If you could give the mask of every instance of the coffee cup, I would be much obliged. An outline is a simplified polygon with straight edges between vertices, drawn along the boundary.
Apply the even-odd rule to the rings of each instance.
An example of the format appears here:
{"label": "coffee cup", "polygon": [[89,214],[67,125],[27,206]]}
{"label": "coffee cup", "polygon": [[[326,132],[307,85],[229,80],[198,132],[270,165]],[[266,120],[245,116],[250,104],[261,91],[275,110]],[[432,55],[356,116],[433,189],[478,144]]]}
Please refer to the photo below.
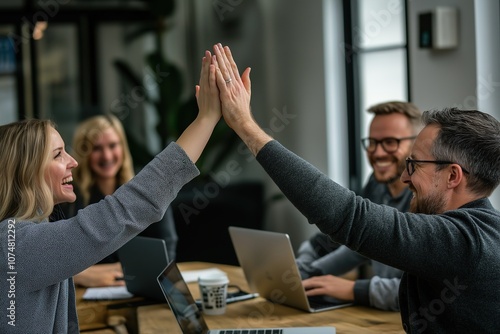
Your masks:
{"label": "coffee cup", "polygon": [[208,315],[220,315],[225,313],[226,309],[227,288],[229,281],[227,275],[223,273],[204,274],[198,278],[198,282],[201,296],[202,306],[202,311]]}

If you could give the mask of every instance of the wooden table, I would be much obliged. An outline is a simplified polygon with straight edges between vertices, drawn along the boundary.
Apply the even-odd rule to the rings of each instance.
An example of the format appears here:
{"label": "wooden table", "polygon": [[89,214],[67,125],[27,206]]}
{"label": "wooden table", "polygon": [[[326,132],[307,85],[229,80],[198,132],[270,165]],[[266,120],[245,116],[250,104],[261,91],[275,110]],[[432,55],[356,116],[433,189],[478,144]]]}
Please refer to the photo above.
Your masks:
{"label": "wooden table", "polygon": [[[403,333],[399,312],[382,311],[366,307],[354,306],[316,313],[309,313],[289,307],[272,303],[260,297],[254,299],[235,303],[227,305],[226,314],[217,316],[203,315],[210,329],[222,328],[286,327],[335,326],[338,334],[349,333],[355,334],[372,333]],[[138,325],[141,334],[169,333],[181,333],[173,315],[166,304],[142,306],[137,309]],[[178,263],[180,270],[195,270],[216,267],[226,272],[230,280],[230,284],[237,284],[241,289],[250,291],[241,268],[232,266],[198,262]],[[189,287],[194,297],[199,298],[200,294],[196,283],[190,283]]]}
{"label": "wooden table", "polygon": [[[81,332],[96,333],[101,333],[100,330],[117,328],[125,326],[130,334],[138,333],[137,324],[137,315],[136,310],[138,306],[144,305],[159,304],[155,301],[150,301],[140,297],[134,297],[125,299],[113,300],[102,300],[98,301],[86,300],[82,298],[87,288],[76,287],[76,304],[80,330]],[[107,333],[105,330],[103,333]]]}

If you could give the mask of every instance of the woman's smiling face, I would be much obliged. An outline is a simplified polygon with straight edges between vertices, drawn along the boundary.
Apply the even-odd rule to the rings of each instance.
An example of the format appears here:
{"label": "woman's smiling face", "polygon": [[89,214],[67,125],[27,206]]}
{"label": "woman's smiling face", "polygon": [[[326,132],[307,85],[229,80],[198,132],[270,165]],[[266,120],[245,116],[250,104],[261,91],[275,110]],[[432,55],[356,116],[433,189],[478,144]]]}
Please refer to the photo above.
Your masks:
{"label": "woman's smiling face", "polygon": [[116,132],[113,128],[110,127],[94,138],[92,145],[92,150],[89,156],[89,167],[96,178],[101,179],[115,178],[123,164],[124,156],[123,149],[119,135]]}
{"label": "woman's smiling face", "polygon": [[75,159],[65,151],[64,142],[59,133],[54,128],[50,128],[49,142],[50,150],[50,159],[47,167],[45,171],[45,179],[47,183],[51,188],[53,195],[54,204],[57,204],[67,202],[74,202],[76,198],[71,182],[73,181],[72,174],[72,169],[78,165]]}

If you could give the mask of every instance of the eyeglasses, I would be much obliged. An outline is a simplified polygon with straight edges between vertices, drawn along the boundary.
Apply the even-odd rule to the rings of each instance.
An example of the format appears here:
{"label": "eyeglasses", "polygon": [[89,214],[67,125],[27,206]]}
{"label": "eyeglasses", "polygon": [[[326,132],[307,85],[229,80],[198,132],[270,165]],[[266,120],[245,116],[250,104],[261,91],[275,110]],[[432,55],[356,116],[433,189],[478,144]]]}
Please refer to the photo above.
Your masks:
{"label": "eyeglasses", "polygon": [[379,140],[372,138],[365,138],[361,139],[362,146],[367,152],[372,153],[376,151],[378,144],[382,144],[381,145],[385,152],[389,153],[393,153],[397,151],[399,147],[401,141],[406,140],[411,140],[416,138],[416,136],[410,136],[412,137],[396,138],[390,137]]}
{"label": "eyeglasses", "polygon": [[442,165],[449,164],[455,164],[459,165],[462,169],[464,173],[469,174],[469,172],[464,168],[455,162],[438,160],[418,160],[414,159],[406,158],[405,162],[406,164],[406,169],[408,173],[409,177],[410,176],[415,172],[415,164],[422,163],[430,163]]}

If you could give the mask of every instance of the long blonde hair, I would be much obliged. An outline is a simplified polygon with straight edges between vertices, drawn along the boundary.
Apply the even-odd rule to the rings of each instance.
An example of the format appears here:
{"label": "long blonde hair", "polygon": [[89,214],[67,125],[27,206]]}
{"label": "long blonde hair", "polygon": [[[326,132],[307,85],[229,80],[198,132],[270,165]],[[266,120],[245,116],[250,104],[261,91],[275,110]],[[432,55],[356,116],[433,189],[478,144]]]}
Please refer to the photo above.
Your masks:
{"label": "long blonde hair", "polygon": [[53,194],[45,179],[45,171],[50,160],[50,149],[49,145],[50,129],[56,126],[48,120],[29,119],[0,126],[0,221],[9,218],[15,218],[19,220],[28,220],[41,221],[47,218],[52,212],[54,205]]}
{"label": "long blonde hair", "polygon": [[113,115],[99,115],[90,118],[81,123],[76,129],[73,140],[73,154],[78,163],[78,167],[74,171],[75,181],[83,198],[84,205],[88,205],[90,198],[90,189],[95,185],[95,180],[93,172],[90,167],[89,156],[93,149],[93,144],[97,138],[105,131],[111,127],[116,132],[120,139],[123,151],[123,163],[117,174],[117,184],[121,185],[127,182],[134,176],[134,172],[132,159],[126,138],[125,132],[121,123],[117,117]]}

